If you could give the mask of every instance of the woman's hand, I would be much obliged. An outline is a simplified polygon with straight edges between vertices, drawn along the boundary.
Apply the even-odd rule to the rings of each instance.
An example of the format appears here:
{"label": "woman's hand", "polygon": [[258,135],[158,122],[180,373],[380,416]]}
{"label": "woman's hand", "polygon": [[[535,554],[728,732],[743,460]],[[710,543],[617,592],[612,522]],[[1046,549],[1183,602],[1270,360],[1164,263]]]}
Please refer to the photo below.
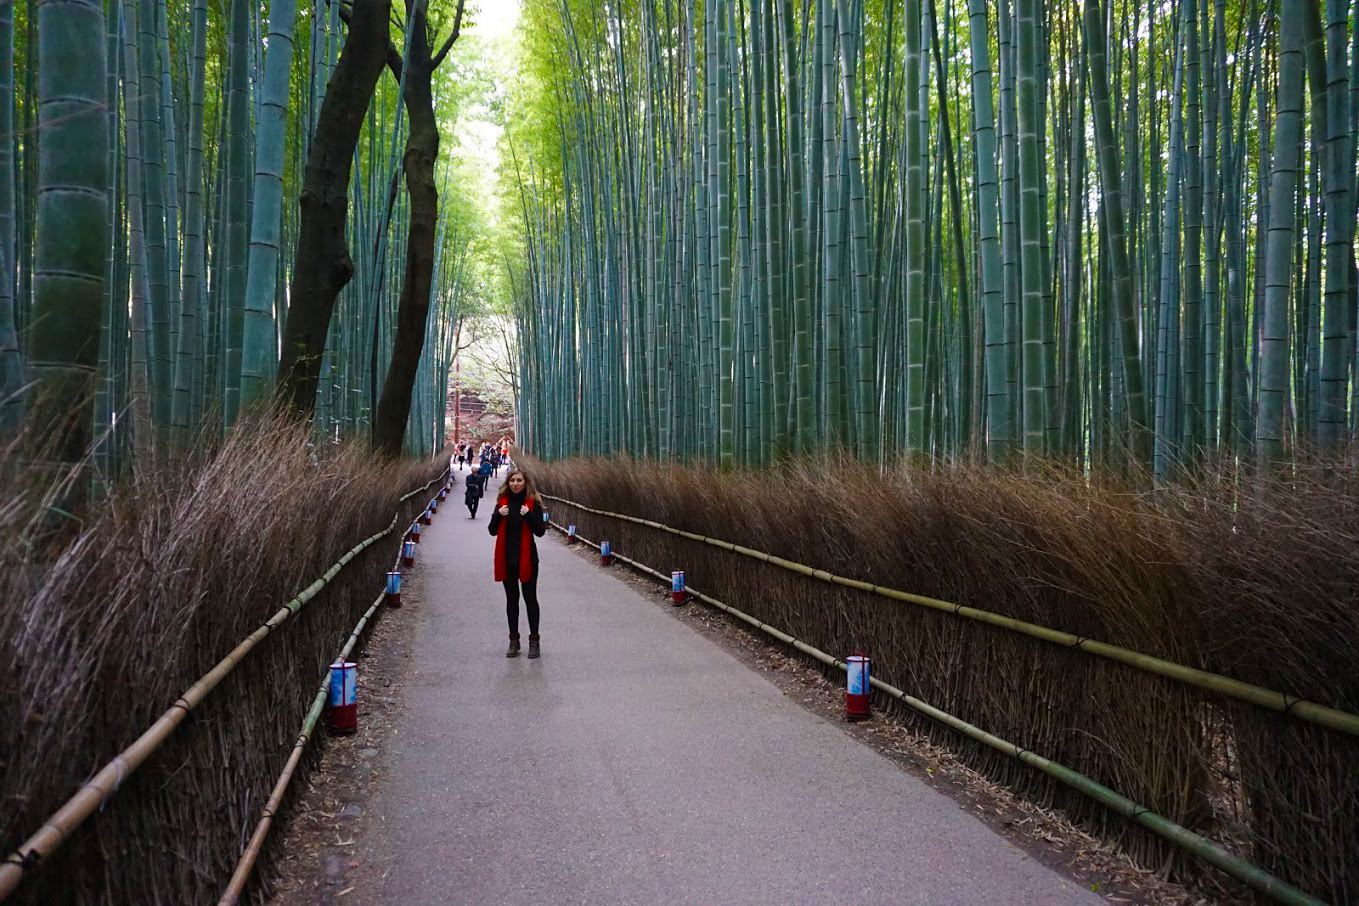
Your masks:
{"label": "woman's hand", "polygon": [[521,517],[526,516],[529,512],[529,508],[525,505],[521,505],[519,510]]}
{"label": "woman's hand", "polygon": [[499,507],[497,512],[503,517],[508,516],[509,510],[508,505],[503,505]]}

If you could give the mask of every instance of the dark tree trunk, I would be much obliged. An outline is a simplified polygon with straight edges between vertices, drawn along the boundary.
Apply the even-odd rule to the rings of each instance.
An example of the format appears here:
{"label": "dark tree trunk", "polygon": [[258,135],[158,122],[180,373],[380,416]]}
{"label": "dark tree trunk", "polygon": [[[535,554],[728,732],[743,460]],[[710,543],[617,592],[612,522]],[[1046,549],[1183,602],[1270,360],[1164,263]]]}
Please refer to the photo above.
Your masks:
{"label": "dark tree trunk", "polygon": [[462,3],[451,39],[432,60],[424,4],[419,4],[414,13],[403,100],[411,126],[403,161],[406,184],[411,206],[405,272],[400,298],[391,360],[373,421],[372,444],[375,453],[393,458],[401,454],[419,362],[424,346],[433,277],[438,204],[434,172],[440,138],[432,104],[432,75],[459,31]]}
{"label": "dark tree trunk", "polygon": [[314,409],[323,354],[336,299],[353,276],[354,267],[345,238],[351,164],[364,119],[377,82],[388,59],[391,0],[354,0],[344,47],[321,103],[300,200],[301,218],[288,315],[284,328],[277,393],[291,410],[309,417]]}
{"label": "dark tree trunk", "polygon": [[424,347],[433,274],[437,217],[437,191],[433,174],[439,139],[432,107],[431,68],[416,63],[416,45],[423,43],[418,28],[413,43],[405,93],[410,132],[403,160],[406,185],[410,200],[410,216],[404,279],[400,297],[392,355],[373,422],[372,441],[374,452],[395,457],[401,453],[419,361]]}

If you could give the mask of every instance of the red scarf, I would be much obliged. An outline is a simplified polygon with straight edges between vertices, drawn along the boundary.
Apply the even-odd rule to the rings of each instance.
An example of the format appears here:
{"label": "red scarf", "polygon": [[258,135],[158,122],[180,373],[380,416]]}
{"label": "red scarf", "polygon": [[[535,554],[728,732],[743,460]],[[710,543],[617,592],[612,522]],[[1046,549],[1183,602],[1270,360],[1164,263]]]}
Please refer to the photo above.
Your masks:
{"label": "red scarf", "polygon": [[[530,497],[524,502],[530,512],[521,519],[522,536],[520,541],[518,578],[522,581],[532,580],[532,549],[531,530],[528,521],[536,505],[535,500]],[[496,582],[503,582],[509,580],[506,558],[505,544],[508,528],[508,517],[501,524],[497,532],[494,560],[494,577]],[[508,505],[508,497],[501,496],[497,501],[496,508]]]}

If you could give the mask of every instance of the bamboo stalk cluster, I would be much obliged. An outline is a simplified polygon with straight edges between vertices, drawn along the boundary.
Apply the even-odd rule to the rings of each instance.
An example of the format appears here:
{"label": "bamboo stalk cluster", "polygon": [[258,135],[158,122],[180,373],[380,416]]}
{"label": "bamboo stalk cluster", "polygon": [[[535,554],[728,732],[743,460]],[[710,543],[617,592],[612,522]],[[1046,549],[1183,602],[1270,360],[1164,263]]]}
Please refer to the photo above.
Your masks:
{"label": "bamboo stalk cluster", "polygon": [[[93,437],[103,474],[113,475],[169,444],[222,435],[247,408],[267,402],[274,389],[304,207],[302,185],[323,98],[345,41],[339,4],[283,0],[264,5],[232,0],[218,11],[203,0],[112,0],[67,4],[0,1],[0,290],[0,432],[17,431],[25,408],[38,423],[67,420],[54,460],[77,463]],[[353,160],[347,240],[353,249],[354,277],[336,302],[325,337],[315,435],[330,440],[367,434],[391,359],[410,217],[409,197],[399,190],[408,126],[396,78],[387,78],[373,97]],[[442,207],[428,317],[406,434],[407,449],[423,454],[442,446],[444,399],[468,263],[468,219]],[[410,29],[397,26],[392,42],[401,49]]]}
{"label": "bamboo stalk cluster", "polygon": [[1032,453],[1088,467],[1151,468],[1162,481],[1222,457],[1273,466],[1304,448],[1347,448],[1356,433],[1359,301],[1354,256],[1356,140],[1359,123],[1359,32],[1350,0],[1001,1],[963,0],[530,0],[525,9],[528,67],[518,176],[528,277],[519,288],[526,444],[546,456],[615,451],[760,464],[785,454],[835,446],[869,459],[956,457],[977,450],[996,462]]}

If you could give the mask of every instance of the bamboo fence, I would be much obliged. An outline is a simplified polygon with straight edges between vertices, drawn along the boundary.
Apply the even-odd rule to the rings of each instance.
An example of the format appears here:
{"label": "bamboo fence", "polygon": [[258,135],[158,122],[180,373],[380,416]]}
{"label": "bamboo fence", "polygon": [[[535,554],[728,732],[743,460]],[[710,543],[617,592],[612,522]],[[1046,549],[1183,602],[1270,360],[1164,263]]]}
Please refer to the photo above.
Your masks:
{"label": "bamboo fence", "polygon": [[[1298,906],[1325,906],[1324,902],[1311,896],[1251,863],[1229,852],[1210,840],[1152,811],[1083,774],[1019,746],[934,707],[879,679],[870,677],[871,685],[920,713],[1048,775],[1148,829],[1163,838],[1220,869],[1277,902]],[[683,590],[695,599],[706,602],[826,665],[841,670],[847,669],[845,662],[686,584]],[[671,582],[671,577],[611,550],[611,556],[666,583]],[[598,544],[576,533],[577,540],[598,548]],[[580,506],[564,499],[541,494],[571,506]],[[564,535],[568,531],[558,523],[549,523]],[[598,515],[617,515],[591,510]],[[676,532],[697,539],[691,533]]]}
{"label": "bamboo fence", "polygon": [[[123,782],[147,760],[188,716],[222,681],[260,641],[295,615],[327,585],[359,554],[395,529],[400,521],[399,509],[388,527],[366,538],[344,555],[321,576],[284,605],[190,687],[137,739],[105,765],[88,781],[0,866],[0,901],[6,899],[20,884],[27,870],[49,856],[93,813],[115,794]],[[428,483],[402,496],[398,503],[404,503],[445,478],[446,471]]]}
{"label": "bamboo fence", "polygon": [[1143,670],[1296,717],[1302,720],[1359,737],[1359,716],[1297,697],[1082,636],[1057,630],[972,607],[897,590],[841,576],[727,541],[678,529],[647,519],[594,509],[564,498],[542,493],[544,497],[593,514],[639,524],[746,556],[822,581],[921,606],[996,626],[1062,646],[1075,648]]}
{"label": "bamboo fence", "polygon": [[[327,671],[307,713],[292,752],[265,805],[258,825],[239,861],[227,887],[219,901],[218,906],[233,906],[237,904],[261,852],[266,837],[297,767],[326,705],[331,681]],[[386,599],[385,589],[373,602],[357,623],[346,642],[337,655],[336,661],[346,661],[370,621]],[[400,569],[399,554],[394,568]]]}

